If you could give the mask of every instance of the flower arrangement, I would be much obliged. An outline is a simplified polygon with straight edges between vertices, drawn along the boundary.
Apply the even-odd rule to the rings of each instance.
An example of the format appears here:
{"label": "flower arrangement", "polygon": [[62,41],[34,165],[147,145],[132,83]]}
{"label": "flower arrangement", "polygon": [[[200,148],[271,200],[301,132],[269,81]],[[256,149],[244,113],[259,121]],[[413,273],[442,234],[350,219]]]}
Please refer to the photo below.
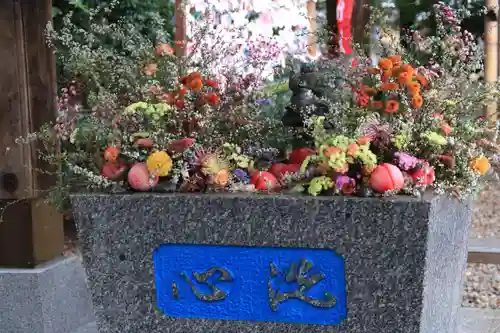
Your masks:
{"label": "flower arrangement", "polygon": [[[430,80],[418,69],[404,62],[402,56],[390,56],[380,60],[378,67],[367,67],[363,76],[350,81],[352,98],[351,111],[344,116],[345,120],[351,120],[353,131],[340,134],[326,130],[323,126],[326,118],[322,116],[311,117],[308,127],[314,140],[314,147],[300,147],[279,160],[278,155],[268,157],[268,164],[262,167],[256,155],[228,142],[223,142],[219,149],[207,150],[196,143],[192,130],[184,131],[184,139],[168,141],[142,133],[130,133],[119,129],[119,138],[130,136],[130,140],[117,140],[118,146],[107,147],[103,157],[109,156],[101,174],[111,180],[125,179],[124,165],[132,165],[128,170],[128,186],[137,191],[148,191],[163,187],[162,182],[167,183],[170,191],[195,191],[218,190],[275,192],[286,191],[305,192],[311,195],[328,194],[388,195],[402,193],[418,194],[430,186],[441,193],[450,192],[465,194],[476,188],[479,180],[490,168],[488,154],[498,148],[487,139],[487,123],[479,117],[467,117],[456,108],[463,100],[443,98],[432,91],[440,85],[439,80]],[[137,112],[157,120],[163,116],[170,121],[176,117],[172,104],[179,110],[185,108],[184,98],[191,95],[192,110],[220,103],[215,83],[194,72],[179,80],[186,91],[171,93],[167,99],[169,104],[136,103],[126,108],[122,115],[133,114],[136,123]],[[120,122],[117,128],[128,128],[127,122]],[[137,157],[127,158],[134,149]],[[215,90],[203,91],[205,85]],[[442,112],[435,112],[436,106]]]}
{"label": "flower arrangement", "polygon": [[[322,108],[328,111],[319,115],[313,112],[314,104],[307,107],[304,116],[304,127],[296,131],[287,129],[279,122],[284,111],[272,102],[282,97],[283,89],[276,89],[276,96],[259,78],[237,75],[227,67],[223,73],[213,71],[213,67],[184,59],[179,64],[169,44],[160,42],[140,59],[137,65],[138,77],[135,89],[124,94],[120,91],[114,92],[112,107],[102,101],[92,106],[92,111],[85,113],[75,100],[82,96],[82,85],[76,81],[62,92],[60,110],[62,115],[55,127],[49,126],[39,133],[47,151],[41,153],[43,159],[63,166],[62,185],[66,191],[80,190],[84,187],[100,191],[125,192],[129,191],[180,192],[234,191],[273,193],[303,193],[309,195],[356,195],[361,196],[406,194],[419,195],[426,190],[433,190],[440,194],[468,195],[480,189],[481,180],[491,170],[490,163],[497,159],[499,149],[491,137],[491,124],[482,117],[484,103],[498,97],[498,86],[475,82],[472,86],[469,77],[470,71],[457,69],[460,58],[453,63],[453,69],[444,66],[437,73],[411,56],[385,49],[386,56],[373,65],[367,56],[357,55],[356,69],[343,60],[329,59],[317,60],[319,80],[327,90],[321,97]],[[312,139],[293,146],[291,134],[306,135]],[[52,150],[60,144],[64,147],[62,152]]]}

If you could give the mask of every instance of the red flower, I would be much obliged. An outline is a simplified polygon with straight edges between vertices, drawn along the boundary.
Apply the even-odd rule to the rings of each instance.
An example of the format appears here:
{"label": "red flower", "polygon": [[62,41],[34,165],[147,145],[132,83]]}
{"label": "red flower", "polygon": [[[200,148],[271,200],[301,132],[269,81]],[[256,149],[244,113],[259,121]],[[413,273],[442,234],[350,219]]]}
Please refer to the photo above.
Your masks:
{"label": "red flower", "polygon": [[184,87],[183,87],[177,91],[177,93],[179,96],[183,96],[187,93],[187,89]]}
{"label": "red flower", "polygon": [[104,152],[104,159],[108,162],[114,162],[118,159],[120,152],[119,148],[114,146],[108,146]]}
{"label": "red flower", "polygon": [[414,171],[410,173],[410,175],[416,185],[429,185],[433,184],[435,180],[435,176],[434,169],[430,166],[428,162],[422,161],[422,165],[414,170]]}
{"label": "red flower", "polygon": [[174,51],[172,47],[166,43],[160,43],[156,48],[156,56],[161,57],[167,55],[173,55],[174,53]]}
{"label": "red flower", "polygon": [[315,155],[316,153],[313,149],[307,148],[297,148],[290,154],[289,159],[290,164],[295,164],[302,165],[303,161],[309,156],[311,155]]}
{"label": "red flower", "polygon": [[208,79],[207,79],[205,83],[207,86],[217,89],[218,87],[218,82],[214,80]]}
{"label": "red flower", "polygon": [[185,102],[183,100],[177,99],[175,102],[175,106],[180,109],[184,108],[185,106]]}
{"label": "red flower", "polygon": [[220,99],[218,95],[214,93],[210,93],[206,95],[205,98],[208,103],[212,105],[216,105],[220,103]]}
{"label": "red flower", "polygon": [[358,105],[364,107],[368,105],[369,101],[369,96],[363,93],[359,93],[357,97]]}

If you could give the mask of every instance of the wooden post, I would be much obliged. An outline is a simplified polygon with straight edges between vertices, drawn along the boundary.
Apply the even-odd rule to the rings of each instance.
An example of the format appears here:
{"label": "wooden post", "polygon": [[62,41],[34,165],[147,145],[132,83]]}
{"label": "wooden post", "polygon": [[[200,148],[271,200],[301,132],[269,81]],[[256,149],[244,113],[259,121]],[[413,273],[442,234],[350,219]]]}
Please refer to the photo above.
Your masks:
{"label": "wooden post", "polygon": [[307,5],[307,12],[309,23],[308,47],[308,53],[311,58],[315,58],[317,55],[317,19],[316,4],[316,0],[308,0]]}
{"label": "wooden post", "polygon": [[370,10],[369,6],[371,5],[371,0],[354,0],[354,6],[352,18],[352,27],[353,42],[358,43],[362,45],[364,44],[369,40],[365,30],[370,18]]}
{"label": "wooden post", "polygon": [[336,8],[337,4],[337,0],[326,0],[326,7],[327,27],[332,37],[329,40],[329,46],[328,51],[329,55],[334,57],[339,55],[339,53],[337,19],[337,10]]}
{"label": "wooden post", "polygon": [[[486,0],[485,4],[487,11],[487,15],[485,15],[485,81],[491,83],[495,82],[498,77],[498,46],[498,16],[499,0]],[[496,134],[497,106],[496,101],[492,101],[486,106],[485,115],[486,119],[490,122],[494,135]]]}
{"label": "wooden post", "polygon": [[175,48],[175,53],[177,57],[182,57],[186,55],[186,24],[185,9],[185,5],[184,0],[175,0],[175,34],[174,38]]}
{"label": "wooden post", "polygon": [[1,60],[0,65],[0,135],[1,139],[0,176],[0,208],[5,206],[0,224],[0,267],[33,267],[42,262],[55,258],[62,253],[64,244],[63,217],[39,198],[39,190],[49,188],[53,179],[49,176],[40,174],[36,169],[47,170],[47,166],[37,158],[36,144],[15,144],[15,138],[25,137],[30,133],[37,131],[41,125],[55,119],[56,106],[55,101],[56,92],[55,61],[53,53],[46,45],[44,30],[52,15],[52,4],[50,0],[29,1],[25,0],[3,0],[0,9],[0,56]]}

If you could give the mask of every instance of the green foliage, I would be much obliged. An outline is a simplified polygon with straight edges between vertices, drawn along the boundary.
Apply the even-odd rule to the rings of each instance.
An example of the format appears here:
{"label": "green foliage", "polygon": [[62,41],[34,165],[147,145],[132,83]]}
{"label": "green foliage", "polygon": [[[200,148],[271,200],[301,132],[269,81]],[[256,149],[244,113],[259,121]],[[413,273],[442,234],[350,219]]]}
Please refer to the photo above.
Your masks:
{"label": "green foliage", "polygon": [[[106,50],[108,54],[120,54],[131,57],[135,56],[128,45],[124,45],[128,38],[115,38],[108,33],[98,34],[96,30],[96,22],[100,22],[101,27],[107,26],[112,27],[116,24],[123,28],[130,28],[132,34],[130,38],[136,41],[140,39],[150,41],[151,45],[158,42],[168,42],[172,40],[173,32],[172,20],[174,13],[174,6],[171,1],[161,0],[142,1],[138,0],[105,1],[99,0],[53,0],[53,27],[56,32],[67,31],[70,26],[74,43],[84,44],[94,49]],[[62,60],[71,56],[69,46],[59,42],[58,46],[58,80],[62,87],[75,78],[70,76]]]}

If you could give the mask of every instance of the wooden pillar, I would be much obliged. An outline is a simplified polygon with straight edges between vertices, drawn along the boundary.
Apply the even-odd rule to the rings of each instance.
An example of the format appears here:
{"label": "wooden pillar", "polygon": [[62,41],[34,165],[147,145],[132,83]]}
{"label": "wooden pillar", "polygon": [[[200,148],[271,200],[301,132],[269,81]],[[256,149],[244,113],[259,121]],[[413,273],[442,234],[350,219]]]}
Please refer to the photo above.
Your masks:
{"label": "wooden pillar", "polygon": [[37,131],[41,125],[55,119],[56,106],[55,102],[56,92],[55,61],[53,52],[46,46],[44,30],[52,15],[52,5],[50,0],[2,0],[0,10],[0,69],[0,135],[2,139],[0,145],[0,207],[5,207],[0,224],[0,267],[33,267],[40,263],[58,257],[63,252],[64,238],[62,216],[38,197],[41,190],[49,188],[52,182],[52,177],[34,170],[47,170],[48,166],[37,158],[37,143],[17,145],[15,139]]}
{"label": "wooden pillar", "polygon": [[366,33],[365,29],[368,22],[370,18],[370,12],[371,0],[355,0],[354,3],[352,22],[353,32],[352,30],[353,40],[354,43],[358,43],[362,45],[370,41],[369,37]]}
{"label": "wooden pillar", "polygon": [[308,0],[307,5],[307,12],[309,23],[308,47],[308,53],[310,57],[315,58],[317,55],[317,17],[316,4],[316,0]]}
{"label": "wooden pillar", "polygon": [[177,57],[182,57],[186,55],[186,30],[185,1],[187,0],[175,0],[175,34],[174,38],[175,48],[175,53]]}
{"label": "wooden pillar", "polygon": [[[491,83],[495,82],[498,77],[498,61],[499,63],[498,50],[498,28],[499,0],[486,0],[485,4],[487,11],[487,15],[485,15],[485,34],[484,38],[485,42],[485,81]],[[486,106],[485,115],[486,119],[489,121],[493,132],[496,133],[497,107],[496,101],[492,101]]]}

